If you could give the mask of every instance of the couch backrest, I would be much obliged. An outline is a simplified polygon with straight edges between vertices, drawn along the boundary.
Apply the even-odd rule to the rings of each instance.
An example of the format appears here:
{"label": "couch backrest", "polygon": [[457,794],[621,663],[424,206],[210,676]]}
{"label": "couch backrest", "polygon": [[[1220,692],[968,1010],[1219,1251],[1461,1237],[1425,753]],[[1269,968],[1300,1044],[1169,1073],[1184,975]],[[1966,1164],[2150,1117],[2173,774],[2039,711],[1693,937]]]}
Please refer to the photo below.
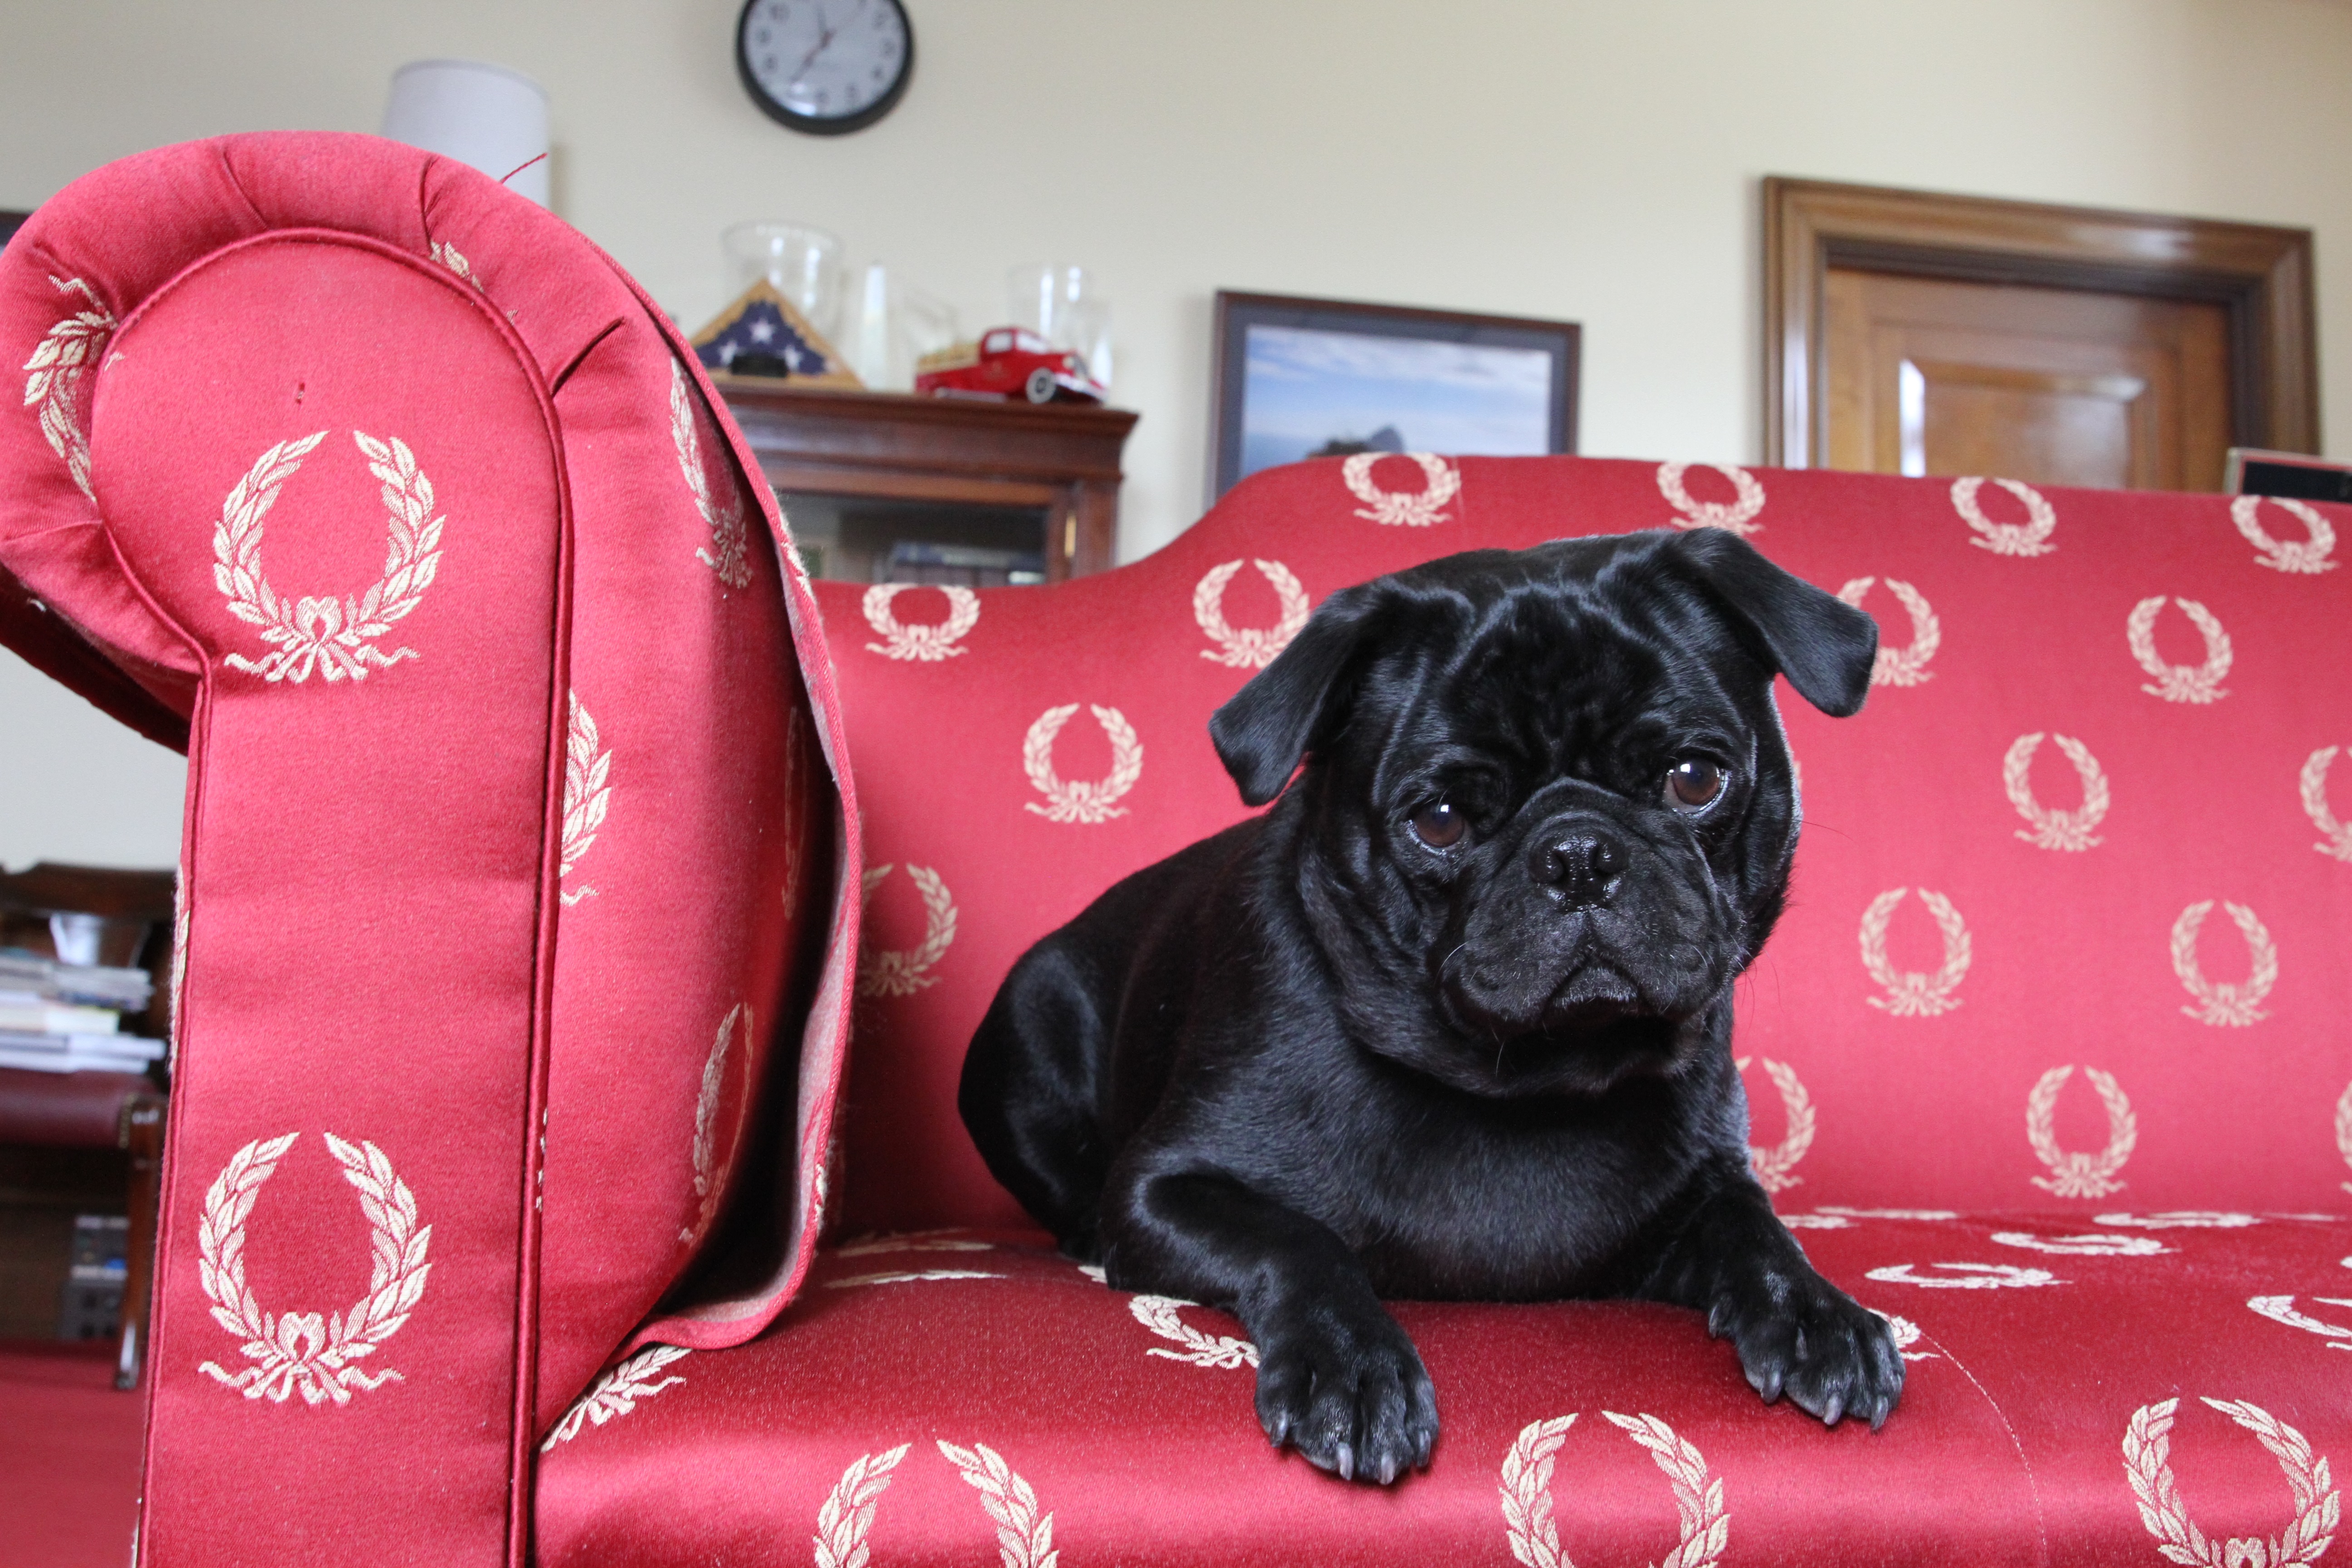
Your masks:
{"label": "couch backrest", "polygon": [[1885,647],[1864,712],[1834,721],[1781,689],[1807,815],[1789,915],[1737,993],[1759,1165],[1782,1205],[2325,1209],[2339,1203],[2352,1146],[2352,579],[2334,536],[2347,512],[2226,499],[1622,461],[1391,458],[1314,461],[1255,477],[1157,555],[1065,586],[957,595],[818,585],[843,686],[867,832],[869,923],[846,1139],[847,1222],[888,1227],[1016,1218],[959,1125],[953,1093],[965,1043],[1013,959],[1121,875],[1244,815],[1206,739],[1204,721],[1324,596],[1350,583],[1454,550],[1660,526],[1727,526],[1798,575],[1857,601],[1881,622]]}
{"label": "couch backrest", "polygon": [[[47,203],[0,258],[0,338],[27,375],[22,414],[0,422],[0,567],[138,687],[190,722],[175,1058],[153,1323],[142,1540],[169,1561],[493,1561],[522,1554],[533,1445],[632,1331],[684,1344],[737,1343],[769,1321],[804,1268],[844,1024],[847,963],[824,955],[855,922],[855,829],[827,776],[835,708],[804,580],[780,567],[775,510],[676,331],[607,258],[561,221],[461,165],[375,138],[288,134],[171,147],[99,170]],[[645,1324],[704,1250],[730,1196],[769,1221],[752,1268]],[[768,1082],[782,1145],[758,1194],[747,1173]],[[278,1489],[335,1506],[254,1509]]]}

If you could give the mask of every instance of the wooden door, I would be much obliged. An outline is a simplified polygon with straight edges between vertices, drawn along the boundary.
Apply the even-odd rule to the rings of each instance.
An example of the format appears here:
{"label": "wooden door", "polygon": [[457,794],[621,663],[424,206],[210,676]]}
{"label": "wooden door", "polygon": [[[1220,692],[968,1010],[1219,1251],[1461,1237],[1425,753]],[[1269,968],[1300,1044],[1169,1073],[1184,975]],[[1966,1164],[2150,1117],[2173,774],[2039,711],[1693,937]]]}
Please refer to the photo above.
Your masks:
{"label": "wooden door", "polygon": [[2053,484],[2219,489],[2230,445],[2316,452],[2318,396],[2310,230],[1769,178],[1764,183],[1767,461],[1919,475],[1990,475]]}
{"label": "wooden door", "polygon": [[2228,310],[2221,303],[1889,274],[1855,268],[1832,268],[1824,286],[1828,467],[1914,476],[1998,475],[2040,483],[2114,488],[2215,490],[2221,487],[2233,400]]}

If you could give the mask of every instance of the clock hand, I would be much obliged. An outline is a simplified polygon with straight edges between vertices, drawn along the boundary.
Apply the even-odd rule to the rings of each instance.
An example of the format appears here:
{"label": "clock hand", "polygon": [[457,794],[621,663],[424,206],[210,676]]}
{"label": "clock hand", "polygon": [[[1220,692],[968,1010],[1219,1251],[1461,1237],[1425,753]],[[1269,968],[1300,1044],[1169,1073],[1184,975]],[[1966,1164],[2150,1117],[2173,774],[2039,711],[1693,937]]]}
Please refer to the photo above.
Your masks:
{"label": "clock hand", "polygon": [[818,58],[830,44],[835,34],[827,18],[824,7],[820,4],[819,8],[820,35],[816,43],[803,58],[788,86],[797,86]]}

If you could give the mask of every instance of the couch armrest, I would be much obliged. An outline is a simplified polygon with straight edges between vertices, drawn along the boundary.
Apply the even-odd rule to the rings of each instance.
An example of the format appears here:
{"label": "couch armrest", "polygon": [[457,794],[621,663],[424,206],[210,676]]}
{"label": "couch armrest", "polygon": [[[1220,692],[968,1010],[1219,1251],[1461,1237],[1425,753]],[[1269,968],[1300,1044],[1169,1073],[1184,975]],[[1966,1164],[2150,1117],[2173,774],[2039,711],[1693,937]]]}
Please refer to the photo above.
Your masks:
{"label": "couch armrest", "polygon": [[[495,1561],[520,1558],[531,1415],[538,1128],[543,1097],[564,729],[568,508],[559,434],[541,366],[515,327],[468,281],[400,234],[394,195],[372,216],[332,157],[257,159],[180,148],[107,169],[60,198],[11,246],[0,295],[8,337],[45,346],[61,368],[0,438],[12,501],[0,523],[5,567],[145,687],[192,715],[181,1005],[161,1232],[142,1544],[163,1561]],[[320,1506],[253,1507],[285,1486]]]}

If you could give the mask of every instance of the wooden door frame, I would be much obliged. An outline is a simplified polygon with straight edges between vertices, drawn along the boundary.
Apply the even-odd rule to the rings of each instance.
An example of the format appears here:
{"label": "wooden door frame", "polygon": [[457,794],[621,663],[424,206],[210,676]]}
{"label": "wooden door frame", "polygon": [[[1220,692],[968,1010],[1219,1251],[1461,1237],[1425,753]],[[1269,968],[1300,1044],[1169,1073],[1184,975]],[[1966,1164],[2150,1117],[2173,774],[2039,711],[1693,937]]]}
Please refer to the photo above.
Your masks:
{"label": "wooden door frame", "polygon": [[1826,467],[1825,273],[1832,267],[1990,283],[2077,289],[2220,303],[2229,311],[2232,388],[2231,440],[2236,445],[2316,454],[2320,438],[2313,249],[2311,230],[1962,196],[1772,176],[1763,179],[1766,463],[1792,468]]}

